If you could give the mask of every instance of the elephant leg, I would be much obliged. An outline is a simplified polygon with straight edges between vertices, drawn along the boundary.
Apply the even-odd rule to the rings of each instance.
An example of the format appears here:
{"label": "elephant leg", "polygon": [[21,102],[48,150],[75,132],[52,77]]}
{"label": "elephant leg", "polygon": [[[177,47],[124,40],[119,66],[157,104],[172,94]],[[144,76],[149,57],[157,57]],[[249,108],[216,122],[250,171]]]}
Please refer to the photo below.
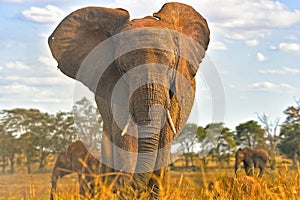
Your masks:
{"label": "elephant leg", "polygon": [[51,189],[50,200],[54,200],[54,193],[56,192],[57,182],[59,177],[63,177],[68,174],[71,174],[73,171],[71,163],[72,162],[69,157],[69,155],[67,151],[64,151],[60,152],[56,160],[54,167],[52,171],[51,180]]}
{"label": "elephant leg", "polygon": [[94,178],[89,175],[88,173],[84,172],[79,174],[78,173],[79,187],[79,193],[81,197],[81,198],[85,199],[89,199],[93,196],[94,188]]}
{"label": "elephant leg", "polygon": [[263,175],[265,167],[266,167],[266,164],[260,164],[259,167],[259,177],[261,177]]}
{"label": "elephant leg", "polygon": [[79,193],[82,199],[85,195],[85,191],[87,187],[85,180],[84,175],[80,174],[78,174],[79,188]]}
{"label": "elephant leg", "polygon": [[54,194],[56,191],[57,184],[58,176],[54,176],[56,177],[51,177],[51,187],[50,200],[54,200]]}
{"label": "elephant leg", "polygon": [[248,176],[252,176],[254,173],[254,168],[252,167],[254,167],[252,162],[244,162],[244,165],[245,171]]}
{"label": "elephant leg", "polygon": [[95,180],[93,176],[91,175],[86,175],[85,179],[87,187],[86,194],[86,196],[87,194],[89,198],[92,198],[94,195],[95,184]]}

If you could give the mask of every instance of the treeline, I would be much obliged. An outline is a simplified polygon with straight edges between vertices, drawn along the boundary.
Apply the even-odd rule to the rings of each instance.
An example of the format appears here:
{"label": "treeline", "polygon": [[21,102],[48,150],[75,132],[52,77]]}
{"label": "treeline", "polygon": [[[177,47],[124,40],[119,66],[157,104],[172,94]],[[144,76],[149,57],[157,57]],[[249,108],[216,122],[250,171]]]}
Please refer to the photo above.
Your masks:
{"label": "treeline", "polygon": [[[14,173],[15,169],[15,165],[26,165],[28,173],[32,173],[32,165],[37,162],[40,170],[42,172],[47,164],[47,157],[51,154],[55,154],[65,148],[73,141],[80,139],[89,144],[90,148],[100,149],[102,132],[102,120],[94,104],[85,98],[75,103],[70,112],[59,112],[55,114],[49,114],[36,109],[26,109],[18,108],[10,110],[0,110],[0,165],[2,173],[6,173],[7,167],[10,173]],[[186,166],[194,165],[193,158],[198,157],[207,165],[208,160],[213,160],[221,165],[228,164],[230,159],[238,147],[246,146],[251,147],[261,147],[267,149],[271,156],[271,167],[276,168],[275,156],[280,154],[292,159],[294,165],[300,158],[300,103],[296,100],[296,105],[290,106],[283,111],[285,120],[281,123],[279,119],[271,120],[266,114],[258,115],[258,120],[251,120],[240,124],[235,127],[235,130],[231,130],[222,123],[213,123],[203,127],[188,123],[173,143],[172,153],[179,154],[184,157]]]}
{"label": "treeline", "polygon": [[208,159],[218,163],[220,167],[225,165],[223,164],[229,164],[230,158],[234,155],[237,148],[247,146],[253,148],[257,147],[264,148],[268,151],[271,157],[270,162],[272,168],[276,168],[276,163],[275,156],[282,155],[292,160],[294,167],[300,160],[300,101],[296,101],[296,105],[290,106],[283,111],[284,116],[283,117],[285,120],[281,123],[279,118],[273,120],[265,114],[257,115],[258,120],[250,120],[240,124],[235,127],[235,130],[231,130],[222,123],[212,123],[204,127],[193,124],[186,124],[181,133],[175,141],[180,147],[176,149],[184,156],[186,166],[194,165],[193,158],[196,156],[202,159],[204,165],[207,165]]}
{"label": "treeline", "polygon": [[87,141],[97,140],[101,139],[102,125],[102,120],[94,105],[90,101],[85,98],[75,103],[71,112],[59,112],[52,115],[41,111],[37,109],[28,109],[18,108],[10,110],[0,110],[0,165],[3,174],[4,173],[9,164],[9,173],[15,173],[15,165],[25,165],[29,174],[32,173],[32,166],[34,163],[38,163],[39,171],[43,171],[47,163],[47,157],[51,154],[55,154],[68,146],[73,141],[80,139]]}

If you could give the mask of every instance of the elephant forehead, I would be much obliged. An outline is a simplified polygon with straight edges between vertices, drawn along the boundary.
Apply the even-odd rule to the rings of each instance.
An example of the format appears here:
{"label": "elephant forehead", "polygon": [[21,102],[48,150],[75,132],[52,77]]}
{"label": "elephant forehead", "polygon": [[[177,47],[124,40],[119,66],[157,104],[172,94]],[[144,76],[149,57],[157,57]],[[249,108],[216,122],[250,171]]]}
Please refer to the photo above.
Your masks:
{"label": "elephant forehead", "polygon": [[[147,48],[143,48],[145,49],[140,49],[134,50],[119,57],[118,57],[117,61],[120,68],[126,71],[133,68],[137,66],[146,65],[150,65],[147,69],[148,72],[157,72],[157,70],[162,68],[154,67],[156,66],[160,66],[162,65],[166,67],[170,67],[174,66],[174,65],[176,61],[176,56],[171,52],[170,52],[163,50]],[[167,68],[165,68],[163,71],[167,70]]]}
{"label": "elephant forehead", "polygon": [[165,26],[157,20],[142,19],[140,20],[134,20],[129,23],[122,28],[117,34],[115,34],[113,39],[115,48],[116,56],[138,49],[149,48],[158,49],[166,51],[169,51],[173,53],[177,50],[176,39],[176,31],[174,34],[174,31]]}

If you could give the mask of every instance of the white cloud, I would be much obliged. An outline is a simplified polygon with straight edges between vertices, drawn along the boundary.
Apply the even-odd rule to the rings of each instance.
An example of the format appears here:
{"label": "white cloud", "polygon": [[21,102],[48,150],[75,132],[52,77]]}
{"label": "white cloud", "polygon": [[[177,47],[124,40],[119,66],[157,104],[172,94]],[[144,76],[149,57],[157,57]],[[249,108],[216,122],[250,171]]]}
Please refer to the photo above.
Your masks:
{"label": "white cloud", "polygon": [[298,90],[294,87],[286,83],[277,84],[266,81],[262,82],[260,82],[254,83],[249,86],[252,91],[268,92],[277,93],[293,93],[297,91]]}
{"label": "white cloud", "polygon": [[25,44],[23,42],[15,40],[5,40],[7,41],[3,41],[1,42],[1,46],[2,46],[6,48],[14,48],[12,47],[16,48],[14,47],[24,48],[25,46]]}
{"label": "white cloud", "polygon": [[64,11],[57,7],[52,5],[48,5],[44,8],[36,7],[33,6],[28,9],[29,10],[24,10],[22,13],[25,18],[32,21],[42,23],[55,23],[61,20],[66,15]]}
{"label": "white cloud", "polygon": [[45,65],[50,66],[53,68],[55,66],[57,66],[57,63],[54,58],[52,58],[40,56],[38,59],[39,62]]}
{"label": "white cloud", "polygon": [[270,48],[272,50],[277,50],[278,49],[277,46],[273,45],[270,45],[269,49]]}
{"label": "white cloud", "polygon": [[[229,38],[243,40],[252,40],[256,38],[262,38],[271,31],[292,26],[296,24],[300,23],[300,10],[290,10],[282,3],[278,1],[268,0],[233,0],[219,1],[203,0],[178,0],[178,2],[186,3],[194,7],[202,15],[207,19],[212,33],[216,32]],[[157,0],[153,1],[143,0],[115,0],[115,1],[102,6],[113,7],[122,7],[130,12],[131,18],[142,17],[146,15],[152,15],[152,13],[158,11],[164,3],[168,2],[168,0]]]}
{"label": "white cloud", "polygon": [[209,49],[216,50],[227,50],[228,49],[226,45],[222,42],[218,41],[212,41],[211,43],[210,41],[209,48]]}
{"label": "white cloud", "polygon": [[9,85],[0,85],[0,90],[2,91],[3,97],[0,97],[1,99],[1,103],[6,102],[5,108],[6,107],[16,107],[22,105],[22,106],[27,105],[26,107],[35,107],[35,109],[38,105],[36,104],[43,104],[49,106],[52,104],[55,104],[55,106],[60,106],[60,104],[66,106],[66,104],[71,105],[72,102],[69,102],[72,100],[69,96],[68,92],[64,91],[65,92],[60,92],[54,91],[48,88],[44,88],[32,86],[30,86],[23,84],[17,83],[13,83]]}
{"label": "white cloud", "polygon": [[263,37],[271,31],[276,29],[285,28],[295,25],[300,23],[300,10],[290,10],[282,3],[278,1],[266,0],[234,0],[218,1],[218,4],[214,1],[209,0],[205,0],[198,3],[198,10],[202,10],[203,16],[205,16],[213,27],[220,33],[224,35],[229,38],[247,40],[251,38]]}
{"label": "white cloud", "polygon": [[286,39],[293,40],[298,40],[300,38],[296,35],[290,35],[286,37]]}
{"label": "white cloud", "polygon": [[[177,0],[180,2],[188,4],[192,6],[204,16],[208,21],[212,32],[217,32],[229,38],[244,40],[248,40],[248,44],[256,44],[255,38],[263,38],[271,30],[288,27],[300,23],[300,11],[298,10],[291,11],[283,4],[277,1],[267,0],[243,0],[242,2],[238,0],[234,0],[218,1],[217,5],[215,1],[207,0],[200,1],[196,0]],[[168,2],[168,0],[157,0],[153,1],[143,0],[117,0],[101,5],[107,7],[120,7],[129,11],[131,18],[138,18],[143,17],[146,15],[152,15],[152,13],[158,11],[164,3]],[[34,21],[47,23],[60,21],[66,14],[60,9],[51,5],[49,5],[44,8],[32,7],[22,13],[26,18]],[[73,10],[78,8],[75,4]]]}
{"label": "white cloud", "polygon": [[291,74],[293,75],[300,74],[300,69],[294,68],[284,67],[281,69],[271,69],[259,70],[259,73],[265,74],[280,75],[287,75]]}
{"label": "white cloud", "polygon": [[42,33],[37,34],[39,35],[39,37],[46,39],[49,37],[49,33],[44,32]]}
{"label": "white cloud", "polygon": [[259,45],[259,41],[254,39],[252,40],[247,40],[245,41],[246,45],[251,46],[255,46]]}
{"label": "white cloud", "polygon": [[54,95],[53,92],[48,91],[43,89],[39,89],[35,87],[24,85],[26,84],[15,83],[11,83],[13,84],[0,86],[2,93],[9,95],[14,95],[19,94],[24,95],[28,94],[27,95],[39,94],[37,95],[45,96]]}
{"label": "white cloud", "polygon": [[265,55],[260,52],[257,53],[257,58],[259,62],[262,62],[266,60],[266,57],[264,56]]}
{"label": "white cloud", "polygon": [[60,77],[31,77],[13,76],[6,76],[8,77],[0,78],[0,80],[21,84],[19,83],[23,83],[27,85],[34,85],[39,86],[50,85],[54,86],[61,85],[65,85],[70,84],[70,82],[66,77],[65,79]]}
{"label": "white cloud", "polygon": [[26,64],[20,61],[12,61],[14,62],[9,62],[6,64],[6,68],[8,69],[19,70],[29,70],[30,68],[31,67]]}
{"label": "white cloud", "polygon": [[300,44],[298,43],[280,43],[279,45],[279,49],[283,51],[290,52],[300,53]]}

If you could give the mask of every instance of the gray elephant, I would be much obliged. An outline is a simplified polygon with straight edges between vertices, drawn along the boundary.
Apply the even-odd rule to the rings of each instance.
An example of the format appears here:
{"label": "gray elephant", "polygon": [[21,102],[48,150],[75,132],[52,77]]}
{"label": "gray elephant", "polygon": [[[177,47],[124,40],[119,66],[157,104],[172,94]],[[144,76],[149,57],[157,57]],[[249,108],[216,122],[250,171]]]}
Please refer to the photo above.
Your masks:
{"label": "gray elephant", "polygon": [[[81,82],[94,92],[97,106],[103,119],[104,133],[101,148],[103,166],[100,173],[115,171],[125,174],[132,174],[130,181],[133,188],[141,193],[149,186],[154,190],[158,190],[158,185],[153,176],[163,177],[162,169],[170,163],[171,143],[184,126],[192,109],[195,93],[195,76],[209,43],[210,32],[206,20],[191,6],[180,3],[166,3],[156,14],[139,19],[129,20],[129,13],[123,9],[114,9],[99,7],[89,7],[80,9],[72,13],[61,22],[49,38],[48,42],[53,56],[58,61],[58,67],[64,74]],[[123,176],[118,176],[121,180]]]}
{"label": "gray elephant", "polygon": [[241,148],[237,150],[235,157],[235,173],[237,177],[237,171],[239,167],[239,165],[242,161],[244,164],[244,168],[247,175],[253,175],[255,167],[259,169],[259,176],[262,176],[264,172],[264,170],[266,166],[268,161],[269,161],[270,157],[268,153],[265,149],[261,148],[254,148],[244,147],[246,148]]}
{"label": "gray elephant", "polygon": [[59,177],[63,177],[68,174],[74,173],[78,174],[79,183],[80,187],[80,195],[85,196],[93,196],[93,191],[95,184],[94,177],[99,175],[101,163],[100,164],[99,159],[96,158],[91,154],[79,139],[68,146],[67,150],[60,152],[57,157],[55,164],[52,171],[51,182],[51,189],[50,200],[54,200],[54,194],[56,190],[57,185],[57,181]]}

